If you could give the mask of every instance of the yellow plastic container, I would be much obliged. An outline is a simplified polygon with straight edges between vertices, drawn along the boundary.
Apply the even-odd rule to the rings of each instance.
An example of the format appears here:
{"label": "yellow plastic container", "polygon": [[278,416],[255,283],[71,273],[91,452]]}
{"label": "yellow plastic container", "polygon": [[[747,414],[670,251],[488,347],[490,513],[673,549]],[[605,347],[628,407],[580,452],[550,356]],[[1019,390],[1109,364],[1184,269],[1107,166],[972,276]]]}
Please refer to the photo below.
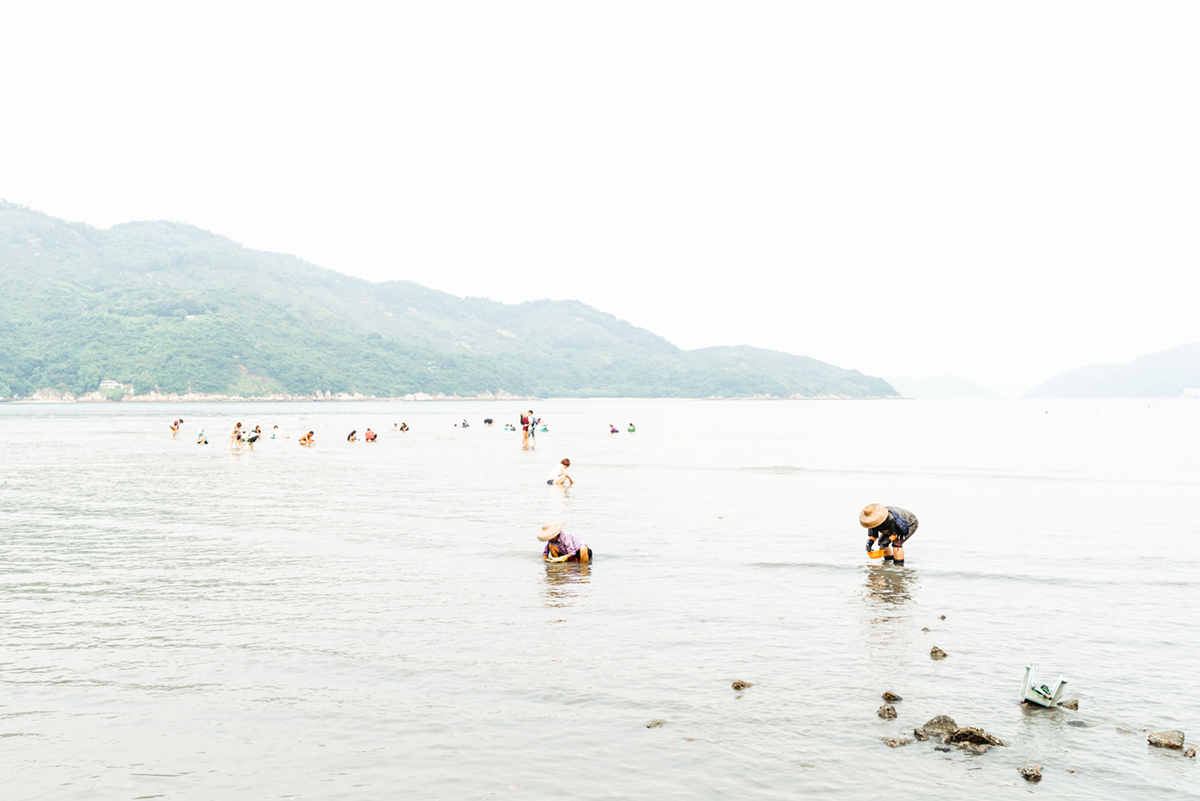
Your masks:
{"label": "yellow plastic container", "polygon": [[883,557],[885,554],[885,549],[881,549],[877,550],[868,552],[868,556],[872,559],[877,559]]}

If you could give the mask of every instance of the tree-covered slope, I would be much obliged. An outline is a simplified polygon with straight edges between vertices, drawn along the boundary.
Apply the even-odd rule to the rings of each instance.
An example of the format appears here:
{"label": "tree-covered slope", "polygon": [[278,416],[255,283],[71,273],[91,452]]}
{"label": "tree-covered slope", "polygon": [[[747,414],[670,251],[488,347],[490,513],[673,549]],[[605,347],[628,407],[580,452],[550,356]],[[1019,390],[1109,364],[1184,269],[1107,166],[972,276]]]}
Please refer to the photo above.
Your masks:
{"label": "tree-covered slope", "polygon": [[477,298],[461,298],[402,280],[375,284],[318,267],[293,256],[249,250],[221,236],[179,223],[138,221],[104,230],[62,221],[0,200],[0,397],[26,396],[43,387],[81,394],[96,391],[102,379],[131,383],[137,395],[151,391],[235,394],[346,392],[387,398],[414,393],[473,395],[492,392],[545,396],[724,397],[745,396],[895,396],[887,382],[803,357],[746,347],[683,351],[658,336],[577,301],[534,301],[513,305]]}

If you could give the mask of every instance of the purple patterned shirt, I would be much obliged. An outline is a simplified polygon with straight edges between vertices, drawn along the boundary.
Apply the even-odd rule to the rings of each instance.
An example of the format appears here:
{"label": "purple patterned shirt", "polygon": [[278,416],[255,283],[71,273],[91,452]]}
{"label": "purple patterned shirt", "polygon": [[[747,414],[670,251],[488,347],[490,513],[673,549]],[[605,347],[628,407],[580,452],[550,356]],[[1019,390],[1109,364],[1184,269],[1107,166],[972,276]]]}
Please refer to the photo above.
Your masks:
{"label": "purple patterned shirt", "polygon": [[553,544],[557,547],[560,555],[566,554],[572,556],[576,554],[581,550],[587,547],[583,542],[564,529],[563,529],[557,537],[547,542],[546,548],[544,550],[544,556],[551,556],[550,549],[550,545]]}

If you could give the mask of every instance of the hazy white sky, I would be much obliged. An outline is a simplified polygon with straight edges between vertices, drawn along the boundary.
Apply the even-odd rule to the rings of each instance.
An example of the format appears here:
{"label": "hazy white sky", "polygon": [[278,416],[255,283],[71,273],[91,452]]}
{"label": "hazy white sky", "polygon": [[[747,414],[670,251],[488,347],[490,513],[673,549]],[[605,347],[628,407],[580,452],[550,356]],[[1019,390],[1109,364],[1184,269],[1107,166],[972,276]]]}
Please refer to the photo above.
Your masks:
{"label": "hazy white sky", "polygon": [[0,15],[0,197],[98,227],[135,219],[175,219],[220,232],[250,247],[294,253],[317,264],[373,280],[404,278],[457,294],[499,299],[578,298],[688,347],[744,343],[801,353],[877,375],[957,374],[1014,396],[1063,370],[1095,361],[1118,361],[1199,339],[1200,239],[1199,3],[1191,2],[853,2],[709,3],[691,1],[638,3],[124,4],[9,3]]}

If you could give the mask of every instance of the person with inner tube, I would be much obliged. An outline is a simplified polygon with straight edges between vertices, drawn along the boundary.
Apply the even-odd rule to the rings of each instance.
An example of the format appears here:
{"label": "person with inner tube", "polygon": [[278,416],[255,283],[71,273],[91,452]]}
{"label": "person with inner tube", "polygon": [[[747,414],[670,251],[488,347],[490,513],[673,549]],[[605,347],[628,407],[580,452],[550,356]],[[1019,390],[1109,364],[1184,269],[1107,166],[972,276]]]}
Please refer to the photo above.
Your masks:
{"label": "person with inner tube", "polygon": [[864,508],[860,514],[860,524],[868,529],[867,536],[866,550],[870,552],[880,549],[884,550],[884,564],[891,563],[902,567],[905,563],[904,544],[915,533],[919,524],[917,517],[911,512],[898,507],[885,506],[881,504],[870,504]]}
{"label": "person with inner tube", "polygon": [[549,562],[562,562],[569,561],[590,562],[594,556],[592,550],[576,537],[565,530],[561,522],[551,522],[542,527],[538,536],[539,540],[547,543],[543,553],[543,560]]}

